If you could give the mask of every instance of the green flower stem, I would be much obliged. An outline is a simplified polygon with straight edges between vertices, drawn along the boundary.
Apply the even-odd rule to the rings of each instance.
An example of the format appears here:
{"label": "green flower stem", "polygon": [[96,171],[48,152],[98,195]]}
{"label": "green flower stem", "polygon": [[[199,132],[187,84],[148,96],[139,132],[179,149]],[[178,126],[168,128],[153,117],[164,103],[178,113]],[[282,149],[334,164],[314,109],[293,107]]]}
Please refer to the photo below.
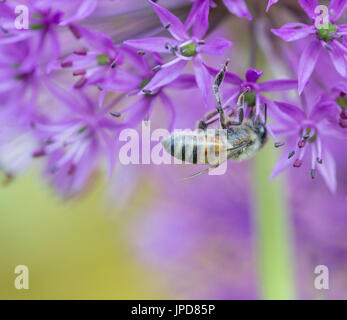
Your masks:
{"label": "green flower stem", "polygon": [[254,171],[255,190],[256,198],[255,208],[256,218],[255,217],[257,239],[256,240],[257,250],[258,276],[260,283],[261,299],[295,299],[296,297],[292,247],[291,226],[288,216],[285,193],[286,190],[283,182],[283,177],[277,178],[270,183],[269,178],[270,174],[277,157],[277,153],[272,144],[269,143],[257,156],[255,160]]}

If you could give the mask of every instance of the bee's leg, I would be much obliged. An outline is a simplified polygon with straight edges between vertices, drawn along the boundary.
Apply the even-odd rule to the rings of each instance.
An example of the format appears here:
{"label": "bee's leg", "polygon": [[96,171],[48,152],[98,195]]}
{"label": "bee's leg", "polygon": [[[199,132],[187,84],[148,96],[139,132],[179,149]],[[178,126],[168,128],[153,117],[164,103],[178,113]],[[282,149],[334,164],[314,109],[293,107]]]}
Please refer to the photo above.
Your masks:
{"label": "bee's leg", "polygon": [[225,113],[223,107],[222,109],[222,105],[220,93],[220,87],[224,79],[229,61],[228,59],[225,64],[223,66],[221,70],[217,75],[213,86],[213,92],[216,100],[217,108],[217,112],[218,112],[220,116],[219,117],[220,123],[222,128],[226,130],[228,122],[229,121],[228,117]]}
{"label": "bee's leg", "polygon": [[213,123],[219,119],[216,119],[209,122],[208,121],[214,117],[219,113],[217,110],[213,110],[205,115],[203,119],[202,119],[198,122],[197,127],[199,129],[206,130],[207,127]]}
{"label": "bee's leg", "polygon": [[245,95],[249,92],[249,88],[248,88],[243,92],[241,93],[238,99],[237,105],[238,113],[238,121],[235,121],[229,120],[228,125],[234,126],[238,126],[242,124],[244,119],[244,111]]}
{"label": "bee's leg", "polygon": [[[218,118],[211,120],[213,118],[220,113],[219,112],[218,110],[213,110],[205,115],[203,119],[199,120],[197,124],[197,129],[206,130],[207,127],[219,120],[219,118]],[[227,109],[231,108],[231,106],[229,105],[223,108],[224,112]],[[234,113],[233,109],[229,114],[228,116],[231,117]]]}

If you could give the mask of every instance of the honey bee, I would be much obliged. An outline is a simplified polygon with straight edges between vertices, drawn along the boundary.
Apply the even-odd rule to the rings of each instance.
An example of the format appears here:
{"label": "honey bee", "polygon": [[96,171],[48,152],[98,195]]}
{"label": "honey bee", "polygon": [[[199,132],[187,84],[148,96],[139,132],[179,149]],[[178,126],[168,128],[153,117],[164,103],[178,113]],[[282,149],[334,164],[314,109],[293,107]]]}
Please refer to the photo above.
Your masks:
{"label": "honey bee", "polygon": [[[227,107],[223,109],[220,92],[220,87],[224,79],[227,70],[228,60],[217,75],[214,82],[213,91],[216,101],[217,109],[210,112],[201,120],[198,123],[196,130],[192,131],[175,131],[170,135],[164,138],[161,142],[165,150],[175,158],[187,163],[211,165],[210,167],[192,176],[208,172],[210,170],[216,168],[228,159],[235,161],[243,161],[252,158],[265,144],[267,140],[266,118],[267,108],[265,104],[264,122],[262,122],[260,116],[255,116],[252,111],[250,116],[245,119],[244,112],[245,95],[250,90],[248,88],[240,94],[237,103],[237,120],[233,117],[233,112],[229,115],[226,113]],[[210,125],[219,120],[220,128],[208,129]],[[225,157],[218,157],[224,152]],[[218,118],[213,120],[216,116],[220,116]]]}

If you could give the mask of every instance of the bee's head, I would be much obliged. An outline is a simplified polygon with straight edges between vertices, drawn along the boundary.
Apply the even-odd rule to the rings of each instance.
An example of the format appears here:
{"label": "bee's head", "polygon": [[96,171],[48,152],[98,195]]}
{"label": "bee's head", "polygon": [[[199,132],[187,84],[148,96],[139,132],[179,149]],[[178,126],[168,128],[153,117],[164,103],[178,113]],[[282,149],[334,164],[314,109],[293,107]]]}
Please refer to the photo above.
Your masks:
{"label": "bee's head", "polygon": [[266,127],[267,119],[267,104],[265,104],[264,107],[264,119],[265,121],[263,123],[259,115],[256,119],[255,118],[254,125],[255,131],[260,140],[262,146],[266,143],[267,139],[267,131]]}
{"label": "bee's head", "polygon": [[258,119],[255,123],[255,131],[259,138],[262,146],[263,145],[266,143],[267,139],[267,132],[266,125],[260,121]]}

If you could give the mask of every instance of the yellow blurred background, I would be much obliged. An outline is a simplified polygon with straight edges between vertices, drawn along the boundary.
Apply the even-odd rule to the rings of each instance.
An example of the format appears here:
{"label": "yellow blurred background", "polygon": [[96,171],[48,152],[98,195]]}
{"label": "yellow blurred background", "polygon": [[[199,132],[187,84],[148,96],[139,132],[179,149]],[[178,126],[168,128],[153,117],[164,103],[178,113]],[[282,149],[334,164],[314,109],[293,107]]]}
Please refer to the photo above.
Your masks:
{"label": "yellow blurred background", "polygon": [[[90,191],[81,198],[68,201],[64,201],[56,197],[51,189],[45,183],[37,170],[33,169],[29,173],[22,175],[9,184],[0,188],[0,299],[155,299],[166,295],[161,287],[158,277],[143,268],[138,262],[124,236],[124,230],[129,222],[129,215],[116,213],[102,202],[104,186],[102,179],[98,179]],[[29,269],[29,290],[17,290],[13,284],[17,275],[13,272],[17,265],[26,265]]]}

